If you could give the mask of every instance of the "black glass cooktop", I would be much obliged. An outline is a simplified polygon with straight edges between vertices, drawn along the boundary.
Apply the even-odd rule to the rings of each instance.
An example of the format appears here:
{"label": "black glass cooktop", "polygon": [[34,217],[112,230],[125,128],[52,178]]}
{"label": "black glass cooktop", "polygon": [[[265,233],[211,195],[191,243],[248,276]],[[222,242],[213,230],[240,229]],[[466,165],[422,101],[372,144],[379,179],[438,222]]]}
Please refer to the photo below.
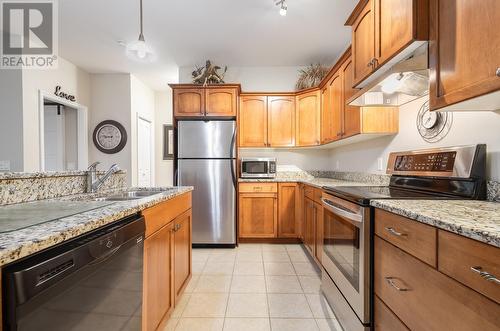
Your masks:
{"label": "black glass cooktop", "polygon": [[395,188],[388,186],[339,186],[333,187],[329,186],[325,186],[322,188],[329,193],[338,197],[363,205],[369,205],[370,200],[381,199],[442,199],[446,198],[450,200],[450,196],[446,196],[441,194],[435,194],[413,190],[410,190]]}

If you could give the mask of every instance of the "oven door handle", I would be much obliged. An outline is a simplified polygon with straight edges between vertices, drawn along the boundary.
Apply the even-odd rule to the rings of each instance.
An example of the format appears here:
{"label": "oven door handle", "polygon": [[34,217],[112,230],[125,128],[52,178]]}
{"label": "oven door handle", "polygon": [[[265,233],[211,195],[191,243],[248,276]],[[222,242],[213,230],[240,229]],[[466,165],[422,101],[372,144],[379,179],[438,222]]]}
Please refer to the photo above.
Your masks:
{"label": "oven door handle", "polygon": [[329,200],[322,198],[321,199],[322,202],[325,207],[326,208],[332,212],[349,220],[359,223],[363,223],[363,215],[350,212],[350,211],[346,210],[335,205]]}

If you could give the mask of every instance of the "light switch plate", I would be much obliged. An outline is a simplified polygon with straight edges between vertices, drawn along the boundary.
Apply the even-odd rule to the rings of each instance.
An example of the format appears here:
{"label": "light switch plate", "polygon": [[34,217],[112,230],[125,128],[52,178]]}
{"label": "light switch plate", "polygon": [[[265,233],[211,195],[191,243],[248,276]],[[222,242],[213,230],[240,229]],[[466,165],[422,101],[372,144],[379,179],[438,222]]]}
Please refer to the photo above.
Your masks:
{"label": "light switch plate", "polygon": [[383,162],[383,158],[381,157],[379,157],[377,161],[378,164],[377,169],[378,167],[378,171],[383,171],[384,169]]}
{"label": "light switch plate", "polygon": [[10,171],[11,167],[10,169],[10,160],[0,160],[0,171]]}
{"label": "light switch plate", "polygon": [[338,159],[336,162],[336,170],[340,170],[340,163]]}

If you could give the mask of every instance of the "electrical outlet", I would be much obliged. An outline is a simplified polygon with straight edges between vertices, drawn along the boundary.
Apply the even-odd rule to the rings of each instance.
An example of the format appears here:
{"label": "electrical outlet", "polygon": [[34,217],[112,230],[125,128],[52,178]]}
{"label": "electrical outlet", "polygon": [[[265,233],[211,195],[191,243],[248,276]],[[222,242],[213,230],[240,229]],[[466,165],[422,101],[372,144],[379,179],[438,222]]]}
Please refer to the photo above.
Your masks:
{"label": "electrical outlet", "polygon": [[336,170],[340,170],[340,162],[338,159],[336,162]]}
{"label": "electrical outlet", "polygon": [[377,161],[378,161],[378,171],[383,171],[384,169],[383,162],[383,158],[381,157],[379,157]]}

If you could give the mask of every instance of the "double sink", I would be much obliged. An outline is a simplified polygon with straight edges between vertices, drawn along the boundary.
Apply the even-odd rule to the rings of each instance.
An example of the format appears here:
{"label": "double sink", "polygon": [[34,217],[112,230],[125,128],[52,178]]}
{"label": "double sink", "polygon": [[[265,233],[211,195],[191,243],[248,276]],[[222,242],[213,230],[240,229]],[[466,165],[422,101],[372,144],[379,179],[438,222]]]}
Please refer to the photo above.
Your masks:
{"label": "double sink", "polygon": [[107,196],[99,197],[92,200],[97,201],[124,201],[141,199],[142,198],[147,197],[158,194],[162,193],[165,191],[151,190],[139,190],[137,191],[130,191],[113,194]]}

